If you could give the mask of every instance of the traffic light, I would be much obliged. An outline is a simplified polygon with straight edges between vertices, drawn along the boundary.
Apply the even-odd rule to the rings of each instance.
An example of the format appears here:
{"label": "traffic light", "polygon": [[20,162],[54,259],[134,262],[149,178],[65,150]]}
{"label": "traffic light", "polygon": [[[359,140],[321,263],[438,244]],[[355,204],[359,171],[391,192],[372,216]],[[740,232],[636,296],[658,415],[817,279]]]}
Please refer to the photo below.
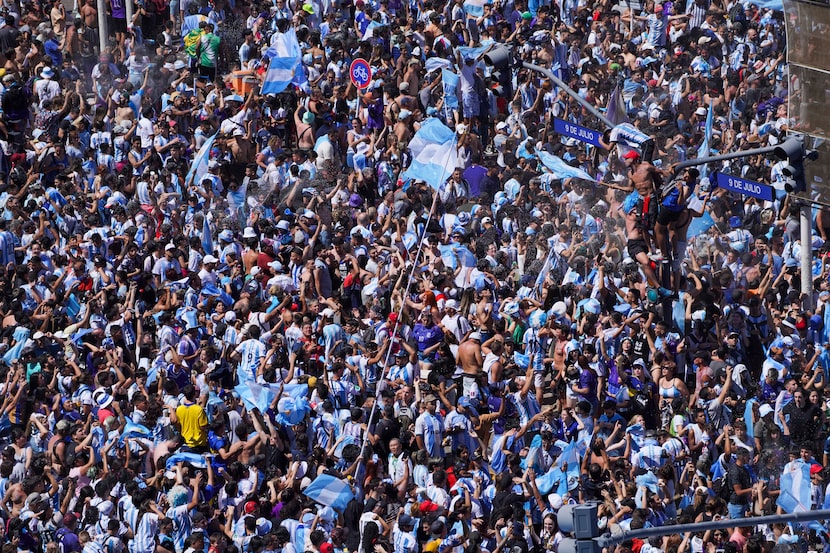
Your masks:
{"label": "traffic light", "polygon": [[599,537],[599,530],[597,522],[597,504],[593,503],[588,504],[568,505],[563,506],[557,513],[557,520],[560,531],[573,536],[561,541],[558,549],[558,553],[599,553],[601,549],[595,538]]}
{"label": "traffic light", "polygon": [[504,70],[512,66],[515,62],[512,52],[507,46],[502,45],[498,45],[489,50],[483,57],[484,62],[497,70]]}
{"label": "traffic light", "polygon": [[[807,191],[806,182],[804,175],[804,166],[803,162],[806,154],[802,136],[792,136],[775,148],[774,153],[778,158],[787,162],[782,168],[782,174],[786,177],[785,186],[785,190],[789,193],[802,193]],[[809,153],[812,157],[813,152]]]}

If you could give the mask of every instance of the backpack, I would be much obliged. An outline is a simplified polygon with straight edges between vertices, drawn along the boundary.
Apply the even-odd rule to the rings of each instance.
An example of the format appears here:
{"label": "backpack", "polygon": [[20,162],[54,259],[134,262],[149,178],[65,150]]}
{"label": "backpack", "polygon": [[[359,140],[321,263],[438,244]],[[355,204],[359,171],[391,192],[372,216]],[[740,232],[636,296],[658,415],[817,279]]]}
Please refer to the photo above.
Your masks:
{"label": "backpack", "polygon": [[712,486],[715,495],[728,503],[733,491],[731,486],[729,485],[728,470],[723,473],[723,474],[713,481]]}
{"label": "backpack", "polygon": [[8,88],[2,98],[2,107],[5,112],[15,115],[28,110],[29,98],[24,87],[17,83],[15,83]]}

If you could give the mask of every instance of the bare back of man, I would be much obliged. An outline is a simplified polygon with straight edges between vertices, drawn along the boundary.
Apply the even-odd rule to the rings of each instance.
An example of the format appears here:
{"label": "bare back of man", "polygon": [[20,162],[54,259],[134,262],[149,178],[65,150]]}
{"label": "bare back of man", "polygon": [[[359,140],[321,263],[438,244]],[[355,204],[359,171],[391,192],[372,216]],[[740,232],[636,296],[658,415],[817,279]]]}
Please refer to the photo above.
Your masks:
{"label": "bare back of man", "polygon": [[461,368],[463,373],[470,376],[477,376],[481,373],[483,366],[483,359],[481,349],[481,345],[476,341],[468,339],[459,345],[458,349],[457,358],[458,364]]}

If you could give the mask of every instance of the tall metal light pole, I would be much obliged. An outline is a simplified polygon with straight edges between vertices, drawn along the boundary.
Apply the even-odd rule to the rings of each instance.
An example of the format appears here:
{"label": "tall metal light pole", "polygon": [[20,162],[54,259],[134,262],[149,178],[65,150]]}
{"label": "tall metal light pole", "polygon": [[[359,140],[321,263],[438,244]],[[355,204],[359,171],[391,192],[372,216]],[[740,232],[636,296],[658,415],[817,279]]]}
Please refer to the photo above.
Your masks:
{"label": "tall metal light pole", "polygon": [[133,18],[134,12],[133,0],[125,0],[126,19],[127,27],[131,27]]}
{"label": "tall metal light pole", "polygon": [[105,53],[107,49],[108,39],[108,28],[106,14],[106,4],[105,0],[97,0],[97,14],[99,38],[99,55]]}

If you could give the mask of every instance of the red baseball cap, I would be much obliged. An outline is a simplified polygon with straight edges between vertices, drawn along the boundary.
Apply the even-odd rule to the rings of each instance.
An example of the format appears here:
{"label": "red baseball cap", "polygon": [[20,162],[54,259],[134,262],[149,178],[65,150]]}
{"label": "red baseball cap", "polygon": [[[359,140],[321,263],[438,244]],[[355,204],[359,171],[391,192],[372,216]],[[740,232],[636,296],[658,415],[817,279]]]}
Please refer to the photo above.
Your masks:
{"label": "red baseball cap", "polygon": [[625,159],[639,159],[640,155],[637,151],[633,150],[630,150],[624,154],[623,157]]}
{"label": "red baseball cap", "polygon": [[258,506],[257,502],[253,501],[249,501],[244,505],[244,510],[246,514],[250,514],[254,512]]}
{"label": "red baseball cap", "polygon": [[429,512],[433,512],[442,508],[438,505],[428,500],[425,501],[421,502],[420,506],[420,511],[423,513]]}

